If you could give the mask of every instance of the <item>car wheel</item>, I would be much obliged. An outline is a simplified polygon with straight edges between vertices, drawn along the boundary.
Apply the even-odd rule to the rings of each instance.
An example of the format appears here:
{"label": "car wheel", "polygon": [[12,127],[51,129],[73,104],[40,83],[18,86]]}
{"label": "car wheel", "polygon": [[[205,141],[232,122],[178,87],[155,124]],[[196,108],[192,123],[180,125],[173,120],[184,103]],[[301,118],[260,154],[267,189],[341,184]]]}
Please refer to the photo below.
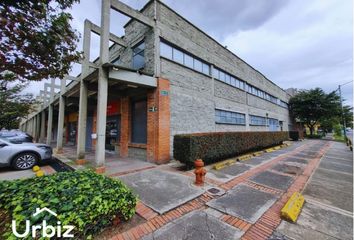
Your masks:
{"label": "car wheel", "polygon": [[31,168],[37,163],[38,159],[37,155],[33,153],[27,152],[23,153],[18,154],[14,159],[13,158],[12,164],[14,168],[19,170],[23,170]]}

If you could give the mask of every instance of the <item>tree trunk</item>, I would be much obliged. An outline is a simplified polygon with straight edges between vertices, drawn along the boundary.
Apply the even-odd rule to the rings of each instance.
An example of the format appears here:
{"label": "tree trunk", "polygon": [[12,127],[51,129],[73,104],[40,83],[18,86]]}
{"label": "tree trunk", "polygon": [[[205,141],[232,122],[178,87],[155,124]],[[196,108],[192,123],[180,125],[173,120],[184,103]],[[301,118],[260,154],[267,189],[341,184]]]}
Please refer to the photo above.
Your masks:
{"label": "tree trunk", "polygon": [[310,125],[309,128],[310,132],[310,136],[313,136],[314,128],[314,127]]}

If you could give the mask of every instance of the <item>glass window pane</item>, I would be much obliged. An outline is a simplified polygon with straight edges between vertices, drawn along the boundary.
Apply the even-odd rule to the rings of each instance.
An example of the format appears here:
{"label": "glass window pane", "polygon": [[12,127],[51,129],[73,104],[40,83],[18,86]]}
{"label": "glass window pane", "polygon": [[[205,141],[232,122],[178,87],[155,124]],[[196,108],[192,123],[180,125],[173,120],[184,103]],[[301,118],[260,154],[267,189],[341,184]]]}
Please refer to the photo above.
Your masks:
{"label": "glass window pane", "polygon": [[237,81],[236,83],[237,80],[233,77],[231,77],[231,85],[235,87],[237,87]]}
{"label": "glass window pane", "polygon": [[133,53],[135,54],[139,53],[139,52],[144,50],[145,48],[145,42],[141,42],[141,43],[133,48]]}
{"label": "glass window pane", "polygon": [[184,64],[184,60],[183,55],[184,55],[182,51],[176,50],[178,49],[173,48],[173,60],[181,64]]}
{"label": "glass window pane", "polygon": [[144,55],[138,54],[139,55],[135,55],[133,58],[133,68],[135,69],[139,69],[144,67],[145,66],[145,62]]}
{"label": "glass window pane", "polygon": [[165,57],[172,60],[172,47],[162,42],[161,43],[160,48],[160,52],[161,56]]}
{"label": "glass window pane", "polygon": [[210,75],[210,69],[209,65],[208,65],[204,63],[202,65],[204,75],[205,74]]}
{"label": "glass window pane", "polygon": [[118,57],[114,59],[111,63],[117,65],[119,65],[121,63],[120,58],[120,56],[118,56]]}
{"label": "glass window pane", "polygon": [[215,68],[213,70],[213,77],[217,79],[219,79],[219,70]]}
{"label": "glass window pane", "polygon": [[197,71],[202,72],[202,62],[196,59],[194,59],[194,69]]}
{"label": "glass window pane", "polygon": [[225,73],[221,71],[220,72],[220,76],[219,80],[223,81],[224,83],[225,81]]}
{"label": "glass window pane", "polygon": [[245,83],[241,81],[240,80],[240,85],[239,85],[241,89],[243,89],[244,91],[245,87]]}
{"label": "glass window pane", "polygon": [[145,63],[144,52],[145,44],[144,42],[140,43],[140,44],[133,48],[133,55],[132,64],[134,69],[140,69],[145,67]]}
{"label": "glass window pane", "polygon": [[227,84],[231,84],[231,76],[227,74],[225,74],[225,81]]}
{"label": "glass window pane", "polygon": [[188,67],[193,69],[193,58],[190,56],[186,54],[184,54],[184,64]]}

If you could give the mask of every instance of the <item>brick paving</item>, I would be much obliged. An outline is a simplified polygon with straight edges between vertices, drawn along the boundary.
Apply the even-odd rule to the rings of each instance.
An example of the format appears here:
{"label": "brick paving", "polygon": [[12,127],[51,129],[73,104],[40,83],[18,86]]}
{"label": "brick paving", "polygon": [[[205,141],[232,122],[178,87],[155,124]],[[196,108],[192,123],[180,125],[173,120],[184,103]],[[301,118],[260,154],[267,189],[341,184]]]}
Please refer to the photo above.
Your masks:
{"label": "brick paving", "polygon": [[[264,239],[268,239],[281,222],[280,215],[280,211],[292,194],[297,191],[302,192],[312,173],[317,167],[322,157],[333,143],[327,141],[311,140],[297,145],[288,147],[288,152],[274,157],[268,161],[263,162],[240,175],[237,176],[226,182],[219,181],[216,179],[211,179],[206,176],[206,182],[209,187],[215,187],[228,191],[240,184],[246,185],[254,189],[264,192],[272,194],[278,198],[254,223],[249,222],[244,219],[229,215],[227,213],[219,212],[219,219],[227,224],[232,226],[244,232],[241,239],[245,240]],[[223,196],[217,196],[206,192],[202,195],[163,214],[159,214],[140,201],[137,206],[136,213],[147,221],[126,231],[110,237],[111,240],[122,239],[130,240],[135,239],[139,239],[156,231],[160,231],[163,226],[176,220],[189,213],[196,211],[210,209],[206,203]],[[285,189],[278,189],[264,185],[260,182],[255,183],[249,179],[265,171],[269,171],[284,176],[293,178],[291,184]],[[276,164],[285,162],[290,159],[306,160],[305,165],[303,161],[298,162],[304,164],[303,172],[296,175],[271,170]],[[171,171],[179,173],[185,176],[193,177],[192,172],[186,172],[178,171],[165,165],[165,166],[156,167],[164,171]],[[300,152],[310,152],[309,156]]]}

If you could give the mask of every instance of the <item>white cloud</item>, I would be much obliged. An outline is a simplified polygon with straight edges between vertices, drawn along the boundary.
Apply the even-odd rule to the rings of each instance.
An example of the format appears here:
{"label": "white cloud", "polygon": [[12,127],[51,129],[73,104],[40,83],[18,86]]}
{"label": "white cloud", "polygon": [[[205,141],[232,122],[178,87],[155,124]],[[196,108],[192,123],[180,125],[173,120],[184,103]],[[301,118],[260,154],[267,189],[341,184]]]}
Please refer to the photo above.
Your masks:
{"label": "white cloud", "polygon": [[[320,87],[327,91],[337,90],[338,85],[352,80],[353,75],[352,42],[352,7],[350,1],[340,4],[335,1],[327,0],[325,1],[293,1],[269,21],[260,27],[229,35],[223,42],[231,50],[283,88],[295,87],[306,89]],[[349,84],[343,87],[344,98],[349,100],[345,103],[352,105],[352,90]]]}

